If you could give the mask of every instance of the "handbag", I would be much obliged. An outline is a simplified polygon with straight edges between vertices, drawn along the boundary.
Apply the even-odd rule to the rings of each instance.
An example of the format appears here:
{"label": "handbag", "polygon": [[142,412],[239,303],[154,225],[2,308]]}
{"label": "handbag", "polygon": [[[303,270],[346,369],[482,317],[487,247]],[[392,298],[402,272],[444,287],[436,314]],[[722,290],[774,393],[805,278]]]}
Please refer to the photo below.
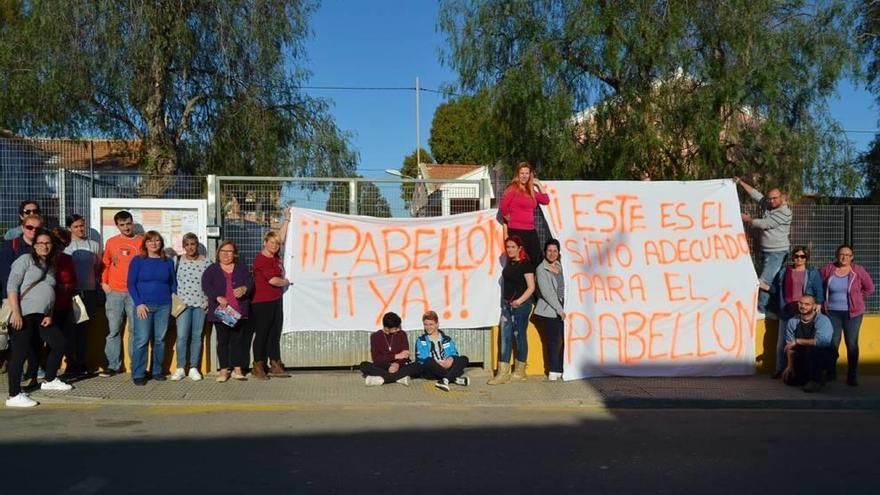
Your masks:
{"label": "handbag", "polygon": [[78,324],[88,321],[90,317],[84,302],[80,295],[76,294],[72,299],[72,306],[75,323]]}
{"label": "handbag", "polygon": [[171,315],[176,318],[186,309],[186,305],[182,300],[177,294],[172,293]]}

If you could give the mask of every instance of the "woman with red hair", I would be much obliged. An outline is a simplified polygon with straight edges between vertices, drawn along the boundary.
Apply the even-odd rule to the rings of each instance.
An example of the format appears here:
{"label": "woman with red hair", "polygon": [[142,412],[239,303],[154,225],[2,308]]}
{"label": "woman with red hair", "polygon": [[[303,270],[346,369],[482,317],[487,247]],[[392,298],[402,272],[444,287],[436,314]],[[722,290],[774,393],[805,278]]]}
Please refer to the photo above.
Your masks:
{"label": "woman with red hair", "polygon": [[534,173],[531,165],[526,160],[517,164],[513,179],[506,189],[502,197],[499,208],[506,229],[504,237],[517,236],[523,241],[526,252],[533,267],[540,263],[543,258],[537,233],[535,229],[535,209],[541,204],[549,204],[549,197],[543,185]]}
{"label": "woman with red hair", "polygon": [[[506,238],[505,245],[507,262],[502,272],[503,292],[501,323],[500,327],[501,343],[497,373],[487,384],[492,385],[503,384],[512,380],[525,380],[526,376],[525,372],[528,348],[527,343],[527,328],[532,306],[532,298],[535,288],[535,271],[532,263],[525,251],[522,239],[516,235]],[[510,360],[514,337],[516,338],[516,355],[513,376],[510,372]]]}

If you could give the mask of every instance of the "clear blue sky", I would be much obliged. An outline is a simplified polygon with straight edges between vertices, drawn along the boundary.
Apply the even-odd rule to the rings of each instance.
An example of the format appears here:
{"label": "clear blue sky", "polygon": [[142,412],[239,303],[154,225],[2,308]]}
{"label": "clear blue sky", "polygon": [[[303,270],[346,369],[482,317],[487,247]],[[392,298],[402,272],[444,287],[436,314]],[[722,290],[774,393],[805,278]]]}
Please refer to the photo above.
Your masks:
{"label": "clear blue sky", "polygon": [[[314,35],[307,45],[309,67],[313,73],[309,86],[413,87],[418,75],[421,87],[435,89],[455,81],[455,74],[439,62],[439,54],[446,41],[436,29],[438,2],[429,0],[325,0],[312,19],[311,25]],[[310,90],[310,94],[331,99],[335,102],[332,112],[341,128],[353,133],[352,143],[360,154],[360,173],[366,177],[391,177],[381,172],[387,168],[399,168],[405,155],[412,152],[416,145],[416,112],[414,91],[352,91]],[[880,112],[867,92],[846,81],[839,85],[839,97],[829,102],[832,114],[848,131],[874,131]],[[426,149],[434,109],[443,101],[443,95],[420,92],[421,144]],[[847,134],[857,151],[865,151],[873,137],[872,133],[852,132]]]}

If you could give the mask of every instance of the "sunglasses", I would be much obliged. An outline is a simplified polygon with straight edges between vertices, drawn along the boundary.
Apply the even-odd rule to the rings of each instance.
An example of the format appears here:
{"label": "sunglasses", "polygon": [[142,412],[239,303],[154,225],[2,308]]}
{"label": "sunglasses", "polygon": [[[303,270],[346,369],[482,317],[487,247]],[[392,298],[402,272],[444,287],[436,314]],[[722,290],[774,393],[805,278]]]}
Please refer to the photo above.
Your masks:
{"label": "sunglasses", "polygon": [[807,257],[806,255],[800,254],[796,254],[791,257],[794,259],[806,259]]}
{"label": "sunglasses", "polygon": [[38,214],[40,213],[40,209],[38,208],[34,209],[22,209],[21,212],[22,215],[34,214]]}
{"label": "sunglasses", "polygon": [[40,228],[39,226],[31,225],[25,225],[24,224],[23,229],[30,231],[33,231],[38,229]]}

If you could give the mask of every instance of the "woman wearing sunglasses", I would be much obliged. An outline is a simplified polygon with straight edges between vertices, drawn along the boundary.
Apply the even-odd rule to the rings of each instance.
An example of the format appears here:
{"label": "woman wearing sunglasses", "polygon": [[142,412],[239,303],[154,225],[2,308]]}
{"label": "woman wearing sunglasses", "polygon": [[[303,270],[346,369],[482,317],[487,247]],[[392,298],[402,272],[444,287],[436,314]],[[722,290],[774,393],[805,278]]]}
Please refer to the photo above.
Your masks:
{"label": "woman wearing sunglasses", "polygon": [[798,302],[803,295],[810,295],[814,297],[816,304],[822,305],[824,299],[823,280],[817,269],[809,266],[810,251],[807,247],[799,245],[793,248],[791,252],[792,264],[779,272],[776,276],[771,287],[770,295],[771,304],[778,310],[779,324],[779,329],[776,347],[776,360],[773,378],[777,379],[781,377],[786,364],[784,349],[785,345],[785,330],[787,323],[790,319],[798,316]]}

